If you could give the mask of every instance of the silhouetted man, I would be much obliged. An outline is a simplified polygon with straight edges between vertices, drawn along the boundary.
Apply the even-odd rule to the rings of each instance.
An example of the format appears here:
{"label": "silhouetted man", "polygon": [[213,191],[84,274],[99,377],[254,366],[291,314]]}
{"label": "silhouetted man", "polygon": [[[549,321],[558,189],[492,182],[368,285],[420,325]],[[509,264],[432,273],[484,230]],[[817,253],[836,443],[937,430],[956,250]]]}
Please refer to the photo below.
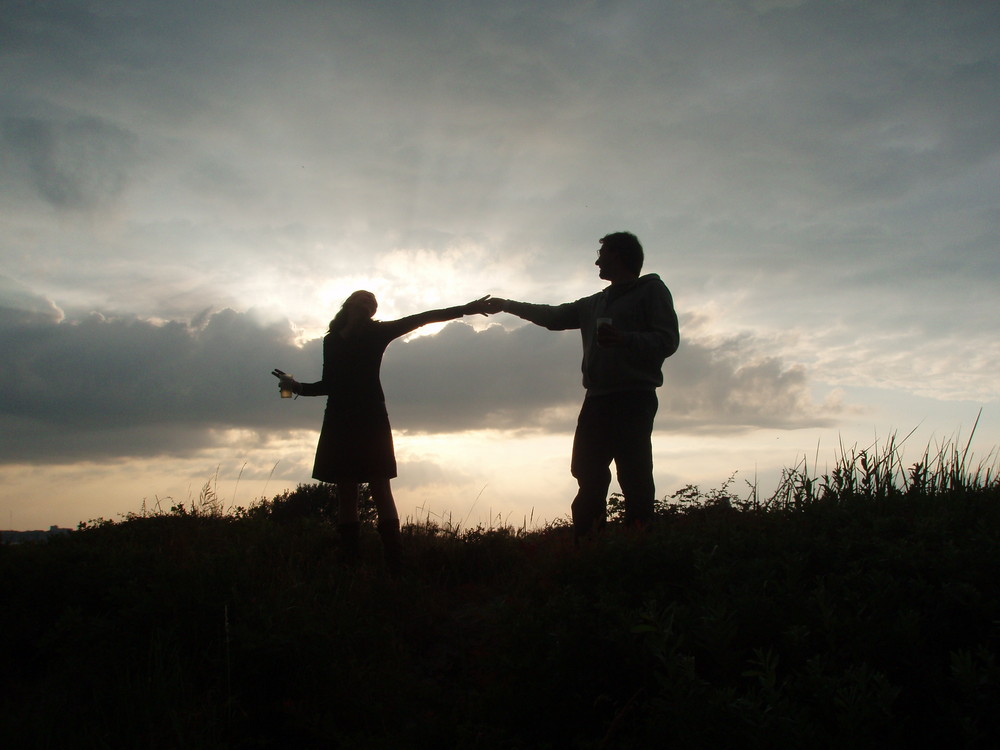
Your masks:
{"label": "silhouetted man", "polygon": [[578,539],[603,526],[607,515],[607,495],[611,480],[610,463],[615,462],[618,480],[625,499],[625,523],[644,527],[653,520],[655,490],[652,472],[651,432],[658,405],[655,389],[663,384],[662,362],[677,350],[679,343],[678,323],[670,292],[656,273],[640,276],[644,259],[643,248],[634,234],[618,232],[602,237],[597,262],[600,277],[611,284],[597,294],[560,305],[541,305],[496,298],[489,300],[493,311],[505,311],[551,330],[581,329],[583,348],[583,382],[586,392],[574,438],[571,470],[580,488],[572,504],[573,525]]}

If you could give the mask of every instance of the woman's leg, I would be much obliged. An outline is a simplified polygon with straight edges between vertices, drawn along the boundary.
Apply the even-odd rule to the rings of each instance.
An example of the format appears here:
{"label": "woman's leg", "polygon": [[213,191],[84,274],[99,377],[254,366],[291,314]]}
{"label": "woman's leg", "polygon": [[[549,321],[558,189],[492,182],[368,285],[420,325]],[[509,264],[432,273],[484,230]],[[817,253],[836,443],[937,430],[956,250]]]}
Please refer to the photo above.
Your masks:
{"label": "woman's leg", "polygon": [[355,523],[359,521],[359,513],[358,509],[359,495],[359,487],[358,483],[352,482],[338,482],[336,486],[337,488],[338,510],[338,523]]}
{"label": "woman's leg", "polygon": [[357,483],[349,482],[339,482],[337,486],[338,509],[337,526],[340,536],[342,557],[345,562],[353,564],[358,562],[360,558],[360,528],[358,508],[359,490]]}
{"label": "woman's leg", "polygon": [[395,520],[398,522],[398,514],[391,488],[390,479],[386,478],[381,478],[369,482],[372,498],[375,505],[379,522]]}
{"label": "woman's leg", "polygon": [[398,514],[392,493],[389,478],[373,479],[369,484],[378,515],[377,529],[382,541],[385,558],[390,573],[395,576],[400,575],[402,568],[402,544]]}

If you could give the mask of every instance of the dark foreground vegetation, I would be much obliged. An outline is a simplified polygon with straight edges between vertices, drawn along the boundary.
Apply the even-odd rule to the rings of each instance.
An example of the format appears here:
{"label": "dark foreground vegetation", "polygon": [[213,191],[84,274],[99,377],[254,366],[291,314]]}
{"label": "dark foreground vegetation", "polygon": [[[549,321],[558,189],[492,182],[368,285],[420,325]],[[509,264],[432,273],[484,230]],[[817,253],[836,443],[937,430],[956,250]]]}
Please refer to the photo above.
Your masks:
{"label": "dark foreground vegetation", "polygon": [[45,544],[0,547],[3,641],[1,741],[8,748],[797,748],[996,747],[1000,734],[1000,664],[1000,487],[990,471],[968,472],[961,455],[902,469],[891,451],[850,455],[832,474],[812,479],[796,468],[769,500],[688,486],[662,503],[657,528],[642,535],[611,525],[599,540],[578,547],[564,525],[529,531],[505,526],[461,530],[426,522],[406,527],[407,571],[399,580],[385,575],[374,530],[363,537],[365,564],[353,570],[337,562],[335,529],[324,515],[321,487],[305,486],[252,509],[223,513],[211,504],[88,524]]}

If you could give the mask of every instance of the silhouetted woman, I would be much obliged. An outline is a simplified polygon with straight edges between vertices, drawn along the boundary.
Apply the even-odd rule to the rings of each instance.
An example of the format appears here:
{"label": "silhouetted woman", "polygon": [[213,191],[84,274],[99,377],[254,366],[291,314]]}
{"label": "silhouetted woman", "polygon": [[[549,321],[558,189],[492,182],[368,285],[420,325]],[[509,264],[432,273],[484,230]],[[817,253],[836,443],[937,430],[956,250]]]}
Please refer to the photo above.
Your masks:
{"label": "silhouetted woman", "polygon": [[322,380],[314,383],[299,383],[290,377],[280,377],[280,386],[304,396],[327,396],[328,400],[316,453],[312,477],[318,480],[336,484],[339,507],[338,526],[346,558],[357,560],[359,551],[359,531],[358,498],[359,484],[368,482],[378,515],[377,529],[382,541],[387,564],[394,575],[401,569],[401,541],[399,519],[390,485],[397,472],[392,436],[380,379],[380,368],[384,351],[393,340],[429,323],[446,321],[472,314],[487,314],[487,296],[460,306],[427,311],[392,321],[374,321],[373,317],[377,309],[377,300],[372,292],[359,290],[349,296],[331,323],[324,339]]}

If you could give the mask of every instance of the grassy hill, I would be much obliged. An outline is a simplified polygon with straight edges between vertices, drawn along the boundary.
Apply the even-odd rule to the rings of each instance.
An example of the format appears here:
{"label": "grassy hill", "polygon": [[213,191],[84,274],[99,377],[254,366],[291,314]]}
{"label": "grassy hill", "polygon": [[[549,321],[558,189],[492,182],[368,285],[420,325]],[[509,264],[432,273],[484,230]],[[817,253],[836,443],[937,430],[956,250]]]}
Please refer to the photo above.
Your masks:
{"label": "grassy hill", "polygon": [[567,527],[453,529],[426,523],[406,527],[407,571],[399,580],[384,574],[373,528],[363,538],[366,563],[353,570],[337,562],[335,528],[320,514],[291,502],[314,487],[235,514],[204,508],[93,523],[43,544],[0,547],[0,594],[4,638],[2,732],[5,747],[208,748],[794,748],[995,747],[1000,735],[1000,665],[1000,486],[991,472],[968,472],[959,460],[899,472],[889,453],[852,455],[830,475],[814,479],[790,470],[782,488],[766,501],[688,486],[661,504],[656,529],[640,534],[611,524],[601,538],[578,547]]}

